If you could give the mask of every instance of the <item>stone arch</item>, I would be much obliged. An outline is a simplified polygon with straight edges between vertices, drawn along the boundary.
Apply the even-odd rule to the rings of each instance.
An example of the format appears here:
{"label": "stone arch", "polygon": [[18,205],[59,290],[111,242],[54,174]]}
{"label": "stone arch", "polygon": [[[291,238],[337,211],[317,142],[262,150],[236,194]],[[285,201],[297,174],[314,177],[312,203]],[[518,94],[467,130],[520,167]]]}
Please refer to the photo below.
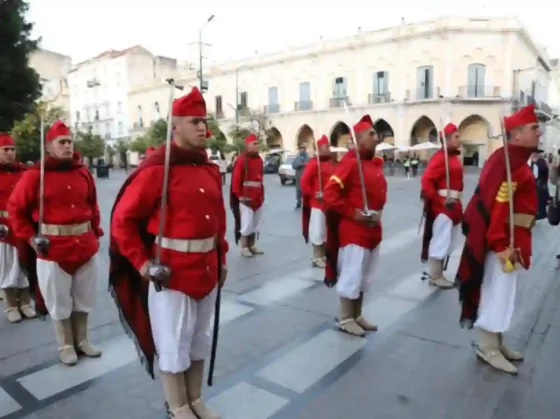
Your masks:
{"label": "stone arch", "polygon": [[283,138],[281,133],[275,126],[271,126],[266,132],[266,143],[269,148],[283,148]]}
{"label": "stone arch", "polygon": [[458,131],[461,136],[463,163],[467,166],[479,166],[483,162],[490,139],[491,126],[487,119],[477,114],[472,114],[465,118],[458,126]]}
{"label": "stone arch", "polygon": [[314,132],[310,126],[304,123],[299,129],[296,138],[296,144],[298,148],[302,145],[305,145],[308,150],[311,147],[313,147],[314,137]]}
{"label": "stone arch", "polygon": [[351,135],[351,131],[349,126],[345,123],[339,120],[333,127],[330,132],[329,139],[331,146],[340,147],[346,147],[350,139]]}
{"label": "stone arch", "polygon": [[394,145],[394,131],[390,124],[384,119],[380,118],[374,122],[373,126],[376,132],[378,133],[379,139],[390,144]]}
{"label": "stone arch", "polygon": [[429,141],[437,141],[437,129],[435,123],[427,116],[423,115],[414,123],[411,129],[410,134],[410,146]]}

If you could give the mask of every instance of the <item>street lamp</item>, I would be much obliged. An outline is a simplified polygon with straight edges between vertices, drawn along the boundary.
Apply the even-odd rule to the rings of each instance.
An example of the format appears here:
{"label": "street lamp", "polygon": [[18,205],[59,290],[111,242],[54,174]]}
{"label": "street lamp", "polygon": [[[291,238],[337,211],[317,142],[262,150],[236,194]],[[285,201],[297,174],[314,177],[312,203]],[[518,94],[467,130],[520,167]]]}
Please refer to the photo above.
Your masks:
{"label": "street lamp", "polygon": [[215,16],[213,13],[201,27],[200,26],[199,33],[199,76],[200,88],[201,92],[205,91],[204,87],[203,72],[203,51],[202,34],[203,30],[209,22],[211,22]]}

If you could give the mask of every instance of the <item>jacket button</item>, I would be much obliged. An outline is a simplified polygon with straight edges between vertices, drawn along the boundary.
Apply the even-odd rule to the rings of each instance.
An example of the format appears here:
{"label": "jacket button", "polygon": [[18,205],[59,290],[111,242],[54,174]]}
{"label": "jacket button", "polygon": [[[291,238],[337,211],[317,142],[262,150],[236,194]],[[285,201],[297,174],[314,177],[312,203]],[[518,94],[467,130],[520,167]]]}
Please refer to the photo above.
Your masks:
{"label": "jacket button", "polygon": [[71,187],[69,184],[67,187],[70,191]]}
{"label": "jacket button", "polygon": [[211,218],[209,217],[211,216],[207,215],[204,217],[208,220]]}
{"label": "jacket button", "polygon": [[199,189],[201,193],[204,193],[206,191],[202,188]]}

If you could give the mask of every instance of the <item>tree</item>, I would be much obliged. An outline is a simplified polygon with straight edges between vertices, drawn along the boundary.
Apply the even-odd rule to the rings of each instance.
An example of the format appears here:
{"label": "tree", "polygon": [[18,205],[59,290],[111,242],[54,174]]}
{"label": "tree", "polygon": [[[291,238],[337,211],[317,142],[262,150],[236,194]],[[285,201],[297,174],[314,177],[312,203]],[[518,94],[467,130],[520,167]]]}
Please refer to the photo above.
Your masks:
{"label": "tree", "polygon": [[145,135],[138,136],[134,140],[130,142],[129,147],[130,151],[144,153],[148,147],[156,147],[166,142],[167,134],[167,121],[160,118],[149,128]]}
{"label": "tree", "polygon": [[213,116],[209,116],[207,120],[209,130],[211,131],[212,135],[207,141],[207,147],[211,149],[213,153],[219,150],[219,151],[226,152],[228,147],[227,139],[225,135],[221,130],[218,122]]}
{"label": "tree", "polygon": [[233,151],[242,152],[244,148],[244,142],[245,138],[251,134],[252,132],[249,128],[238,125],[232,125],[227,135],[232,139],[232,143],[227,145],[227,151],[229,152]]}
{"label": "tree", "polygon": [[39,76],[35,70],[29,67],[28,57],[37,47],[39,40],[34,40],[30,38],[33,25],[26,20],[25,15],[29,7],[28,3],[22,0],[5,0],[0,2],[0,46],[0,131],[9,132],[16,121],[23,120],[27,114],[33,111],[36,99],[40,97],[41,91]]}
{"label": "tree", "polygon": [[40,119],[39,115],[44,114],[44,132],[46,133],[50,125],[60,118],[64,116],[64,110],[59,107],[52,107],[45,112],[47,106],[45,103],[39,102],[32,111],[24,115],[22,119],[15,123],[12,130],[12,134],[15,140],[18,157],[21,161],[34,161],[40,159]]}
{"label": "tree", "polygon": [[123,163],[127,161],[127,152],[129,148],[128,147],[127,143],[121,140],[117,140],[116,149],[117,154],[118,152],[120,162]]}
{"label": "tree", "polygon": [[88,157],[90,166],[93,164],[93,158],[104,156],[105,147],[105,143],[101,136],[93,134],[90,130],[87,132],[79,132],[75,137],[75,147],[80,153],[83,157]]}
{"label": "tree", "polygon": [[150,146],[147,136],[141,135],[132,140],[129,145],[129,150],[133,152],[144,153],[145,153],[146,149]]}

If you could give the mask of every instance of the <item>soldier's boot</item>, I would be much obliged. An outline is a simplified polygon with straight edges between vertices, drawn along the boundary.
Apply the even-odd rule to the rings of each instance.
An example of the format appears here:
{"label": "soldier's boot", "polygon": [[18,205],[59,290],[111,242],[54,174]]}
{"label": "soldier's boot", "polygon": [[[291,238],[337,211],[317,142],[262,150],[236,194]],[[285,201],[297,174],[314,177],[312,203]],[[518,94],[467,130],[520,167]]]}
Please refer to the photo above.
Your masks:
{"label": "soldier's boot", "polygon": [[506,359],[500,350],[499,335],[496,333],[489,332],[483,329],[480,329],[480,340],[476,352],[477,356],[486,363],[498,370],[511,374],[517,374],[517,368]]}
{"label": "soldier's boot", "polygon": [[365,331],[378,331],[378,326],[369,322],[368,320],[364,318],[362,312],[364,293],[360,291],[360,296],[354,303],[354,317],[358,325]]}
{"label": "soldier's boot", "polygon": [[6,301],[6,305],[7,307],[5,311],[6,317],[11,323],[19,323],[22,319],[21,314],[18,307],[18,296],[17,292],[18,292],[16,288],[5,288],[4,293]]}
{"label": "soldier's boot", "polygon": [[35,310],[31,304],[31,298],[29,288],[22,288],[18,290],[19,300],[19,306],[20,310],[24,317],[29,319],[34,318],[38,315]]}
{"label": "soldier's boot", "polygon": [[250,252],[254,255],[260,255],[264,254],[264,252],[256,247],[256,234],[253,234],[249,236],[249,248]]}
{"label": "soldier's boot", "polygon": [[450,289],[454,287],[454,284],[445,278],[443,274],[443,262],[444,261],[432,258],[429,258],[428,262],[429,266],[430,281],[429,282],[431,285],[436,286],[442,289]]}
{"label": "soldier's boot", "polygon": [[102,350],[95,346],[89,341],[88,334],[88,313],[82,312],[72,312],[71,316],[73,333],[73,341],[77,352],[89,357],[96,358],[102,356]]}
{"label": "soldier's boot", "polygon": [[221,419],[221,415],[210,409],[205,403],[202,398],[202,389],[204,370],[204,360],[199,360],[197,361],[191,361],[191,365],[185,374],[187,389],[188,399],[193,412],[194,412],[199,419]]}
{"label": "soldier's boot", "polygon": [[498,336],[499,343],[499,347],[500,351],[503,355],[508,361],[521,362],[525,359],[524,358],[523,354],[517,351],[510,349],[505,345],[503,341],[503,337],[502,333],[499,333]]}
{"label": "soldier's boot", "polygon": [[342,331],[352,335],[361,337],[365,336],[365,332],[363,328],[357,323],[354,317],[354,312],[355,300],[340,297],[340,304],[339,329]]}
{"label": "soldier's boot", "polygon": [[255,255],[250,251],[249,246],[249,236],[241,236],[241,252],[242,256],[249,258],[251,258]]}
{"label": "soldier's boot", "polygon": [[74,339],[71,320],[70,318],[59,321],[54,321],[54,325],[58,344],[59,356],[60,360],[64,365],[71,366],[76,365],[78,361],[77,354],[74,345]]}
{"label": "soldier's boot", "polygon": [[313,253],[312,266],[314,267],[321,268],[325,268],[326,264],[324,259],[324,255],[323,246],[321,246],[313,245]]}
{"label": "soldier's boot", "polygon": [[169,413],[169,417],[175,419],[198,419],[189,405],[188,400],[186,386],[184,377],[184,373],[171,374],[162,372],[161,376],[167,408]]}

